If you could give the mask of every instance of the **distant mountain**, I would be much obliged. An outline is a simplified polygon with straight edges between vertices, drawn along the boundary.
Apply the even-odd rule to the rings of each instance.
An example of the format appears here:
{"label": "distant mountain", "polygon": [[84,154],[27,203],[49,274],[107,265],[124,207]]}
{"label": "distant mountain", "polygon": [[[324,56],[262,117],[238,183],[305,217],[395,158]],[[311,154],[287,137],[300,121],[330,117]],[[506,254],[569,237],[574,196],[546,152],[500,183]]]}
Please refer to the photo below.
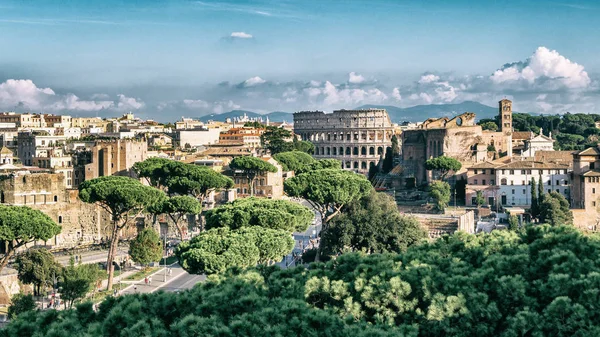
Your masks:
{"label": "distant mountain", "polygon": [[[441,104],[421,105],[405,108],[400,108],[395,106],[377,105],[363,105],[355,109],[367,109],[371,108],[386,109],[392,121],[398,123],[406,121],[411,122],[421,122],[429,118],[443,117],[446,116],[450,117],[467,112],[472,112],[477,115],[477,119],[494,118],[498,113],[498,109],[473,101],[465,101],[465,102],[454,104]],[[219,121],[224,121],[228,118],[242,117],[245,113],[249,118],[255,118],[262,117],[264,121],[268,117],[271,122],[284,122],[293,123],[293,113],[277,111],[265,114],[260,114],[255,112],[243,110],[233,110],[226,113],[205,115],[198,119],[205,122],[210,120]]]}
{"label": "distant mountain", "polygon": [[262,117],[264,121],[268,117],[270,122],[281,122],[285,121],[289,123],[293,123],[293,114],[286,112],[273,112],[265,114],[260,114],[255,112],[243,110],[234,110],[219,114],[212,114],[203,116],[199,118],[201,121],[206,122],[210,120],[217,121],[225,121],[229,118],[242,117],[245,113],[248,118],[255,118]]}
{"label": "distant mountain", "polygon": [[498,108],[491,107],[474,101],[465,101],[465,102],[454,104],[439,104],[421,105],[405,108],[401,108],[393,106],[375,105],[364,105],[356,108],[359,109],[366,109],[371,108],[386,109],[392,121],[397,123],[406,121],[413,122],[420,122],[430,118],[442,117],[446,116],[451,117],[467,112],[472,112],[477,115],[477,119],[494,118],[498,113]]}

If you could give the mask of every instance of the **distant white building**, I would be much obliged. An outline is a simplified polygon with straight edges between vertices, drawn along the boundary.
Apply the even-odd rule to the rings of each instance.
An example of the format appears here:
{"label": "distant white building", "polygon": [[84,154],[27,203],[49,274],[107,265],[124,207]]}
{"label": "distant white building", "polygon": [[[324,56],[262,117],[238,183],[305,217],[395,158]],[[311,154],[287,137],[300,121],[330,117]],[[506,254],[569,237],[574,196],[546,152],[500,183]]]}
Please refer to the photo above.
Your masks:
{"label": "distant white building", "polygon": [[551,136],[551,132],[549,136],[543,135],[541,128],[539,134],[524,142],[524,149],[522,155],[524,157],[534,157],[537,151],[554,151],[554,141]]}

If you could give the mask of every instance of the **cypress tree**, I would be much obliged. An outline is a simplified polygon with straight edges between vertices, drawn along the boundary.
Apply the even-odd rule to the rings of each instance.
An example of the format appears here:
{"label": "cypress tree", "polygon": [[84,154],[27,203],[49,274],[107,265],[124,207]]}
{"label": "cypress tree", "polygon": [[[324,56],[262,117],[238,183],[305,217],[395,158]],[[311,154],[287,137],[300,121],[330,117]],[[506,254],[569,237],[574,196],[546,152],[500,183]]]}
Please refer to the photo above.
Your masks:
{"label": "cypress tree", "polygon": [[531,205],[530,212],[533,219],[537,218],[539,213],[539,201],[537,188],[535,179],[533,176],[531,179]]}

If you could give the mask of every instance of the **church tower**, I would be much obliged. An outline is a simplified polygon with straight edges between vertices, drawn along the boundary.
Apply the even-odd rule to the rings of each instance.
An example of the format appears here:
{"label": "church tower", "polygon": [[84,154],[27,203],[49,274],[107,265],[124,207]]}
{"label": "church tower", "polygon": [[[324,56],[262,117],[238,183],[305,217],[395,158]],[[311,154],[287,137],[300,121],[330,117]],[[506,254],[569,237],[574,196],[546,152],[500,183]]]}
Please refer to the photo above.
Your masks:
{"label": "church tower", "polygon": [[512,132],[512,103],[509,99],[504,99],[499,102],[499,131],[504,132]]}

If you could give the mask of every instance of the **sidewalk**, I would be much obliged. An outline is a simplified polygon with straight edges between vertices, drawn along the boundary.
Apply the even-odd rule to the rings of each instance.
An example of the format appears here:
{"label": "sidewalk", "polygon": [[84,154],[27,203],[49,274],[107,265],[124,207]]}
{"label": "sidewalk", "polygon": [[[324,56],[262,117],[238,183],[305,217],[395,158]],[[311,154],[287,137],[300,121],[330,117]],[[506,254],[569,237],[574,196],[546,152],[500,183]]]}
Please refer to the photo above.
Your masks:
{"label": "sidewalk", "polygon": [[162,268],[153,274],[152,275],[152,284],[145,285],[144,279],[136,281],[122,281],[122,284],[129,284],[126,288],[122,289],[120,293],[122,295],[141,293],[152,293],[167,285],[174,280],[186,274],[185,270],[176,263],[167,266],[172,269],[172,275],[166,277],[166,283],[165,280],[165,268]]}

